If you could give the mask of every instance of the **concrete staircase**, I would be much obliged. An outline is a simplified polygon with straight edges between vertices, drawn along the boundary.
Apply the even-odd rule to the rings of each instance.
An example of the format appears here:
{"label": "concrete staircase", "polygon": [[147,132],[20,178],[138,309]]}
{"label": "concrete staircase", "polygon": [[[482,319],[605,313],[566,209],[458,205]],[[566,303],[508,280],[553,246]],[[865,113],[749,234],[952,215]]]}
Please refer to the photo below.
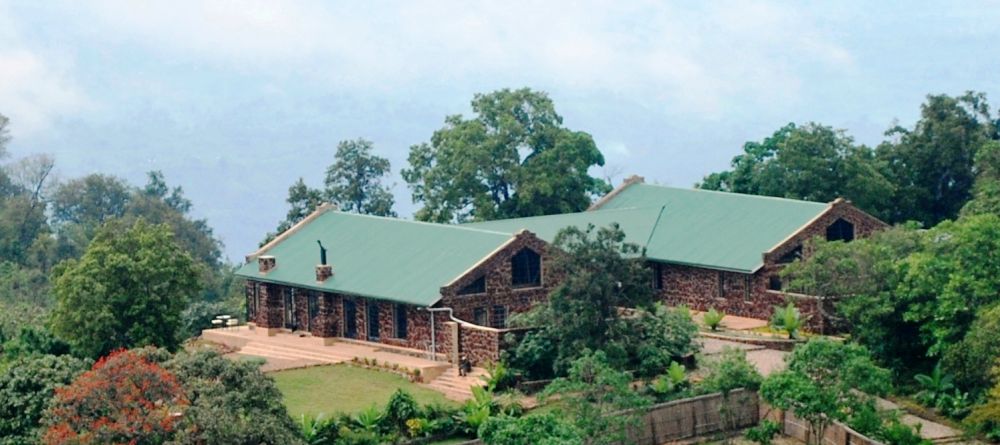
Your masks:
{"label": "concrete staircase", "polygon": [[473,368],[471,372],[466,376],[459,376],[457,366],[451,366],[439,376],[425,385],[430,388],[443,393],[448,399],[461,402],[472,398],[472,394],[471,387],[476,386],[480,387],[485,386],[485,378],[488,374],[487,370],[480,368]]}

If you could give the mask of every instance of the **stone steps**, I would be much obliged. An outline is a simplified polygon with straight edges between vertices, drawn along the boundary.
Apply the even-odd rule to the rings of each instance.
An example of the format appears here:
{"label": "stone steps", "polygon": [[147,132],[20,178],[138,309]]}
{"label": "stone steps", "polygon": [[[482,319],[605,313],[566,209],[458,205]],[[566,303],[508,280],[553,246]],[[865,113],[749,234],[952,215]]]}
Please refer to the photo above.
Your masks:
{"label": "stone steps", "polygon": [[259,356],[267,358],[270,357],[294,360],[307,360],[325,363],[339,363],[350,360],[352,358],[327,352],[313,351],[301,348],[292,348],[269,344],[256,342],[250,342],[239,351],[241,354]]}
{"label": "stone steps", "polygon": [[457,367],[451,366],[438,377],[425,385],[428,387],[434,389],[442,393],[449,399],[457,401],[464,401],[472,398],[472,394],[471,387],[476,386],[480,387],[485,386],[485,382],[483,378],[489,374],[486,370],[479,368],[475,368],[466,376],[459,376]]}

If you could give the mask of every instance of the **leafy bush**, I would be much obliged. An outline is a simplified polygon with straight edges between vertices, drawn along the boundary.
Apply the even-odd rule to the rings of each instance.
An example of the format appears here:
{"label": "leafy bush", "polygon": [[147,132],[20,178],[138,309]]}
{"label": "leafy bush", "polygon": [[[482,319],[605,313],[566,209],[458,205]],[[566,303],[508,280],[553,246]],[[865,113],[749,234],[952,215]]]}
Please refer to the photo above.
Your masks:
{"label": "leafy bush", "polygon": [[488,389],[492,391],[501,391],[513,387],[516,379],[515,375],[503,360],[499,361],[493,362],[487,364],[486,368],[488,372],[487,376],[482,377],[484,380]]}
{"label": "leafy bush", "polygon": [[52,407],[45,415],[47,430],[43,436],[43,442],[53,444],[74,443],[161,443],[167,440],[178,427],[181,416],[174,413],[183,413],[189,403],[176,377],[159,365],[148,361],[129,351],[117,351],[98,361],[91,370],[80,375],[70,385],[56,389]]}
{"label": "leafy bush", "polygon": [[704,312],[702,319],[705,325],[709,327],[713,331],[717,331],[720,326],[722,321],[725,316],[723,312],[718,311],[714,308],[710,308],[705,314]]}
{"label": "leafy bush", "polygon": [[[196,442],[215,443],[278,443],[289,444],[300,443],[299,432],[294,420],[289,416],[279,391],[270,377],[261,372],[256,363],[230,360],[213,351],[183,352],[171,357],[164,350],[147,348],[136,352],[151,357],[162,355],[158,360],[181,381],[190,404],[182,420],[182,428],[176,433],[175,440],[184,443]],[[327,429],[326,436],[337,429],[337,425],[320,425]]]}
{"label": "leafy bush", "polygon": [[380,424],[382,432],[387,433],[404,433],[409,430],[407,421],[421,416],[420,408],[411,395],[401,389],[397,389],[390,398],[380,419]]}
{"label": "leafy bush", "polygon": [[941,364],[939,362],[934,368],[931,374],[917,374],[913,377],[922,389],[913,397],[920,403],[934,408],[942,398],[946,397],[949,392],[955,388],[952,382],[952,377],[943,373]]}
{"label": "leafy bush", "polygon": [[55,394],[54,390],[70,383],[90,366],[90,362],[69,356],[36,355],[15,359],[6,371],[0,373],[0,445],[11,445],[37,442],[41,433],[39,426],[43,413]]}
{"label": "leafy bush", "polygon": [[790,339],[795,339],[799,330],[804,325],[804,321],[799,310],[795,307],[793,303],[789,302],[786,307],[775,306],[774,313],[770,323],[773,328],[777,330],[784,330],[788,335]]}
{"label": "leafy bush", "polygon": [[635,369],[637,377],[651,378],[664,372],[672,362],[698,351],[699,344],[695,340],[698,330],[697,326],[685,312],[669,308],[658,302],[648,310],[640,310],[637,317],[626,320],[626,329],[632,334],[626,337],[626,354],[630,357],[631,365],[629,369]]}
{"label": "leafy bush", "polygon": [[585,441],[571,423],[551,413],[546,413],[518,418],[503,416],[490,418],[479,429],[478,436],[486,445],[577,445]]}
{"label": "leafy bush", "polygon": [[775,436],[782,431],[782,426],[778,423],[771,420],[763,420],[760,424],[747,430],[745,434],[746,439],[762,445],[771,445]]}
{"label": "leafy bush", "polygon": [[762,378],[754,365],[747,360],[745,350],[726,347],[718,356],[707,358],[701,366],[706,370],[706,375],[699,384],[700,392],[706,393],[719,392],[726,394],[731,391],[740,388],[744,388],[748,390],[755,390],[761,386]]}
{"label": "leafy bush", "polygon": [[829,423],[834,420],[845,421],[847,414],[872,401],[867,394],[884,395],[890,387],[888,370],[878,367],[864,347],[851,344],[844,344],[823,338],[815,338],[799,346],[786,358],[788,369],[770,375],[760,387],[760,396],[774,407],[785,410],[795,409],[796,415],[807,421],[816,433],[815,437],[821,437]]}
{"label": "leafy bush", "polygon": [[689,386],[684,367],[676,362],[672,362],[666,373],[660,376],[651,383],[650,388],[658,402],[669,400],[671,396],[679,393]]}

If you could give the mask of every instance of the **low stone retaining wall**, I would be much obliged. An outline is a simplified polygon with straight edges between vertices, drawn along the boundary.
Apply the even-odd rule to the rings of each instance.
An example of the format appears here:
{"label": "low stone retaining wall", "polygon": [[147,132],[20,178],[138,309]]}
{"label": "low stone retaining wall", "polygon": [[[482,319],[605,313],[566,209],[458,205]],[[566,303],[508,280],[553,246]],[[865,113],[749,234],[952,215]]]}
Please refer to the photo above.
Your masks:
{"label": "low stone retaining wall", "polygon": [[725,335],[727,334],[704,331],[698,334],[703,337],[739,343],[762,346],[768,349],[772,349],[784,351],[792,351],[796,345],[805,341],[803,340],[796,340],[784,338],[772,337],[763,335],[755,336]]}

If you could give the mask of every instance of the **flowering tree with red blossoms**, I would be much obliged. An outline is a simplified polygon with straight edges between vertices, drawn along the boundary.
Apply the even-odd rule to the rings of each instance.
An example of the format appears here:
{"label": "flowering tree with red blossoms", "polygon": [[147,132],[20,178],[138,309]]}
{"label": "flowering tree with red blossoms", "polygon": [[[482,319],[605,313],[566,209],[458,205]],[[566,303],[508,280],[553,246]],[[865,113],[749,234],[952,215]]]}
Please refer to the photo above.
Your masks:
{"label": "flowering tree with red blossoms", "polygon": [[67,386],[56,390],[56,396],[46,417],[48,428],[43,437],[43,444],[157,444],[168,440],[174,431],[188,403],[184,391],[175,376],[157,364],[151,362],[132,351],[118,350],[99,360],[90,371],[83,373]]}

